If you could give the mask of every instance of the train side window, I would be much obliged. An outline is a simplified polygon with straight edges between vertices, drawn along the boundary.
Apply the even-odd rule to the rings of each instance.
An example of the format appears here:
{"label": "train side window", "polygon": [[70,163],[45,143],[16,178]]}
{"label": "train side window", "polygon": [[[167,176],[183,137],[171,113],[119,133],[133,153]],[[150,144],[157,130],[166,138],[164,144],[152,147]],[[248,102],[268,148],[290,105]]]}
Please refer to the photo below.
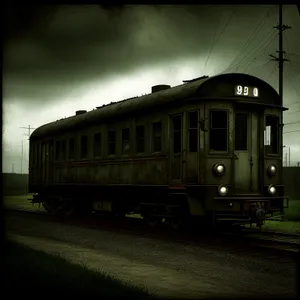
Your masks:
{"label": "train side window", "polygon": [[64,140],[62,141],[61,142],[61,150],[60,148],[61,152],[61,159],[64,160],[66,159],[66,141]]}
{"label": "train side window", "polygon": [[88,137],[87,135],[83,135],[82,137],[81,135],[81,153],[80,151],[81,156],[79,157],[83,158],[87,158],[88,150]]}
{"label": "train side window", "polygon": [[145,151],[145,127],[143,126],[136,126],[136,141],[137,153],[144,153]]}
{"label": "train side window", "polygon": [[61,146],[60,141],[56,141],[55,146],[55,159],[56,161],[60,160],[60,152]]}
{"label": "train side window", "polygon": [[182,141],[182,116],[180,115],[176,116],[175,115],[172,119],[173,123],[173,154],[176,154],[181,153]]}
{"label": "train side window", "polygon": [[162,122],[156,122],[152,124],[153,140],[153,152],[158,152],[162,151]]}
{"label": "train side window", "polygon": [[130,132],[129,128],[125,128],[123,129],[122,130],[122,152],[123,154],[127,154],[129,153],[130,145]]}
{"label": "train side window", "polygon": [[108,133],[108,155],[115,155],[116,153],[116,134],[115,130],[109,130]]}
{"label": "train side window", "polygon": [[244,113],[236,113],[235,118],[235,150],[241,150],[239,151],[247,150],[247,146],[248,128],[248,114]]}
{"label": "train side window", "polygon": [[94,136],[94,157],[100,157],[101,155],[101,133],[95,133]]}
{"label": "train side window", "polygon": [[188,112],[189,126],[189,152],[197,152],[198,150],[198,111]]}
{"label": "train side window", "polygon": [[223,111],[211,111],[210,114],[210,148],[211,150],[220,151],[225,151],[227,150],[228,130],[228,118],[227,111],[221,110]]}
{"label": "train side window", "polygon": [[75,157],[75,140],[74,138],[70,138],[69,141],[69,159],[74,159]]}
{"label": "train side window", "polygon": [[279,117],[275,116],[266,116],[266,124],[264,134],[264,140],[265,152],[268,154],[278,154],[279,152]]}

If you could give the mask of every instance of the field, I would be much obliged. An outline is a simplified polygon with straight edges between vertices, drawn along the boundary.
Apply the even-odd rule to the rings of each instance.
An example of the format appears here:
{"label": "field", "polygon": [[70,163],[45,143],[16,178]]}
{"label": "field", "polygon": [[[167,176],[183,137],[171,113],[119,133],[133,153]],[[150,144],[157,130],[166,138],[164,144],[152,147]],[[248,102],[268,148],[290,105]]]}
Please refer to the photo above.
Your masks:
{"label": "field", "polygon": [[[289,208],[285,209],[285,221],[268,221],[264,224],[263,229],[280,231],[285,232],[300,233],[300,200],[289,200]],[[15,196],[8,196],[4,197],[4,206],[6,207],[30,210],[34,209],[35,210],[39,210],[44,211],[43,207],[37,204],[33,205],[26,198],[31,198],[31,194],[27,195]],[[137,214],[130,217],[139,217]]]}
{"label": "field", "polygon": [[52,295],[57,297],[58,295],[79,296],[124,297],[133,298],[153,298],[143,289],[128,285],[109,276],[109,275],[91,270],[83,266],[70,263],[65,259],[57,255],[52,255],[39,251],[35,250],[11,240],[6,240],[6,251],[5,266],[6,272],[4,278],[4,289],[8,292],[10,296],[17,295],[19,290],[23,297],[27,292],[32,294],[32,287],[34,287],[34,292],[47,292],[48,296]]}

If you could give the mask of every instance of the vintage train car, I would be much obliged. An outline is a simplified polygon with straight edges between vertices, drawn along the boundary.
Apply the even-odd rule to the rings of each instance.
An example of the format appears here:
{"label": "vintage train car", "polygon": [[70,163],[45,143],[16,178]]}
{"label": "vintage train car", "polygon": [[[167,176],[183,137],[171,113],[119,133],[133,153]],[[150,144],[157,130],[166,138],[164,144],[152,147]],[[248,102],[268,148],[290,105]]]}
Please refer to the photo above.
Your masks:
{"label": "vintage train car", "polygon": [[282,113],[285,109],[278,94],[269,84],[253,76],[237,73],[230,73],[210,77],[206,76],[185,82],[181,85],[173,87],[162,85],[152,87],[152,93],[103,106],[91,111],[77,111],[76,115],[41,126],[31,134],[30,143],[29,192],[34,194],[33,202],[41,202],[49,212],[62,212],[68,214],[77,211],[107,211],[119,216],[132,212],[140,214],[150,222],[158,223],[164,220],[176,226],[192,221],[204,221],[214,225],[222,223],[233,224],[255,223],[260,226],[266,219],[276,215],[282,215],[286,199],[282,182]]}

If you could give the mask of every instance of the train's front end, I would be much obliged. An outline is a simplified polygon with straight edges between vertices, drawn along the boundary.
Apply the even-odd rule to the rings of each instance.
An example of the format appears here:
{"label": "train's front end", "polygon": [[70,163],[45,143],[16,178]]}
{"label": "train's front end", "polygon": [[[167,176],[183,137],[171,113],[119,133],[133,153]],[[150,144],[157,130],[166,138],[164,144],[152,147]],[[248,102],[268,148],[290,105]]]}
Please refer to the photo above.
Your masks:
{"label": "train's front end", "polygon": [[284,207],[288,206],[288,200],[285,196],[282,175],[283,170],[282,165],[282,133],[283,125],[282,114],[285,109],[277,92],[265,82],[255,77],[243,74],[226,74],[218,76],[205,87],[204,92],[208,87],[215,92],[212,101],[208,101],[205,110],[205,119],[209,120],[206,137],[207,152],[206,159],[207,184],[210,188],[208,206],[212,214],[214,223],[244,224],[248,223],[260,226],[268,219],[281,218],[284,212]]}

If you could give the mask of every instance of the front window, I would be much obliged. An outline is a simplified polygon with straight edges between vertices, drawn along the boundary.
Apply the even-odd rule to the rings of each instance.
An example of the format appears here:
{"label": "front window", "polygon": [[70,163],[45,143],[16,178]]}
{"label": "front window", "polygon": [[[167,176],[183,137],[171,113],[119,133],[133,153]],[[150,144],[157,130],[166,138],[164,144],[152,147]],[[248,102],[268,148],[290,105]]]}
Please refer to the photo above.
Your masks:
{"label": "front window", "polygon": [[227,151],[228,143],[227,144],[228,138],[228,116],[227,111],[222,110],[218,111],[211,111],[210,114],[210,140],[209,142],[210,146],[210,150],[217,151]]}
{"label": "front window", "polygon": [[279,117],[275,116],[266,116],[266,124],[264,134],[264,141],[265,153],[268,154],[278,154],[279,152]]}

